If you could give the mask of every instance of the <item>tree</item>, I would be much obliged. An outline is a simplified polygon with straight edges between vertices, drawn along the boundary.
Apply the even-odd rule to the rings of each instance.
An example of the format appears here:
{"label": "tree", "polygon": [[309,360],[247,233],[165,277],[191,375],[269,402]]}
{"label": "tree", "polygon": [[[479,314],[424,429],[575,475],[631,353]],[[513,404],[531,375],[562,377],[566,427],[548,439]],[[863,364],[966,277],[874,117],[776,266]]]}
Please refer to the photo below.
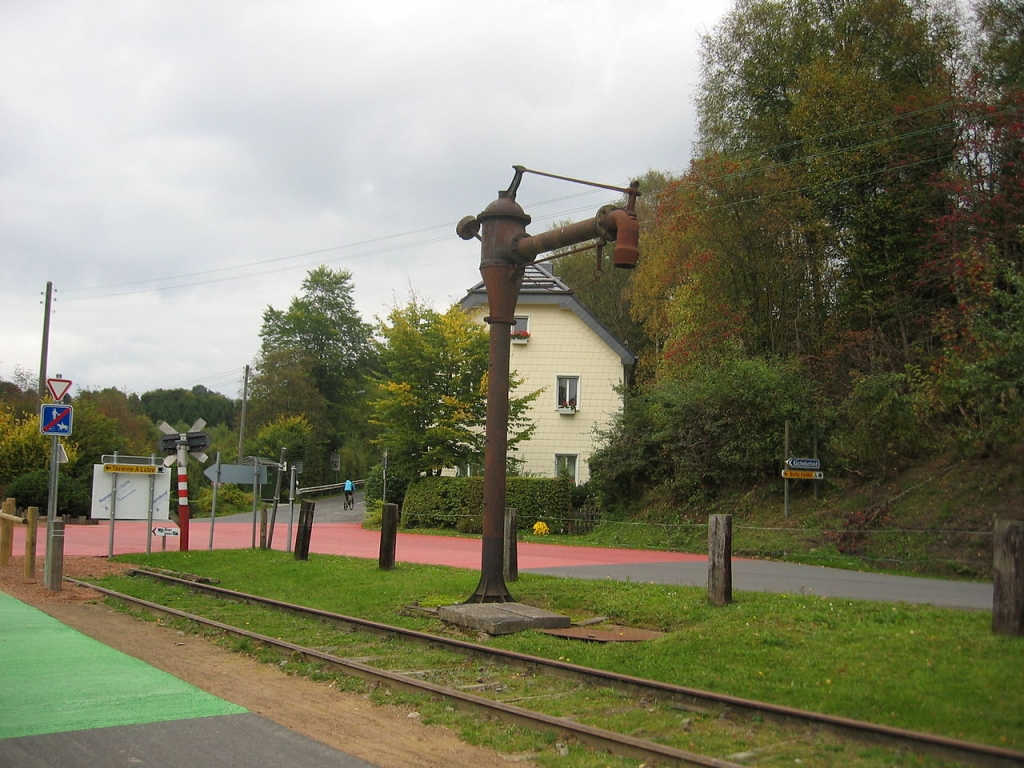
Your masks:
{"label": "tree", "polygon": [[165,421],[175,427],[187,429],[200,417],[210,425],[227,424],[232,421],[235,411],[235,403],[230,399],[201,385],[197,385],[190,390],[182,389],[167,390],[159,389],[144,393],[140,399],[143,411],[155,424]]}
{"label": "tree", "polygon": [[[482,464],[485,437],[483,430],[486,412],[486,379],[488,364],[488,333],[456,305],[442,315],[414,299],[405,307],[394,309],[378,329],[384,342],[379,350],[385,373],[379,378],[377,396],[370,402],[372,422],[382,430],[375,442],[388,450],[391,465],[407,476],[438,473],[441,469]],[[509,449],[531,436],[534,427],[526,419],[526,409],[538,392],[521,397],[509,397]]]}
{"label": "tree", "polygon": [[304,416],[312,426],[311,445],[307,468],[310,478],[323,479],[329,475],[328,459],[330,452],[345,448],[347,455],[359,457],[354,473],[366,470],[368,429],[365,411],[366,380],[376,367],[371,326],[361,320],[356,309],[350,272],[321,266],[309,272],[302,285],[303,295],[293,298],[288,310],[265,309],[260,335],[262,343],[252,384],[253,426],[258,427],[284,416]]}

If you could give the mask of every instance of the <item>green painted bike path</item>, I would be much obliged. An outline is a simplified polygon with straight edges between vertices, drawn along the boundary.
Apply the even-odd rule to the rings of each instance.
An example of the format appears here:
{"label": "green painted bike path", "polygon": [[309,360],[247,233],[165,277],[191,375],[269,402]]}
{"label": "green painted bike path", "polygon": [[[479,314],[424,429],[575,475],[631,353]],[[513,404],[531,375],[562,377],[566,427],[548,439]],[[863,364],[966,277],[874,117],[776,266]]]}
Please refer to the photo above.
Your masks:
{"label": "green painted bike path", "polygon": [[244,708],[213,696],[141,661],[111,648],[70,628],[42,612],[0,592],[0,739],[116,726],[153,723],[247,712]]}

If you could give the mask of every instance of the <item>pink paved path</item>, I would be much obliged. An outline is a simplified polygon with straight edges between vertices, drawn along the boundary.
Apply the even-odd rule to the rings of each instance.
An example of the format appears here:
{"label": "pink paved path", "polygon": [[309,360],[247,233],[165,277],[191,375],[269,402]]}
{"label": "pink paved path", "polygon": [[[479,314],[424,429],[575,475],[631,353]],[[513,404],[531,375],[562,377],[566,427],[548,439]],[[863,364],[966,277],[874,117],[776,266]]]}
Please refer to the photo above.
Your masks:
{"label": "pink paved path", "polygon": [[[518,547],[518,566],[521,570],[558,567],[706,561],[706,556],[680,553],[570,546],[519,542]],[[396,548],[396,561],[479,569],[481,560],[481,539],[399,533]],[[311,535],[310,552],[375,559],[379,557],[380,531],[364,530],[359,523],[314,523]],[[98,525],[66,525],[64,553],[68,556],[107,556],[110,551],[110,525],[102,520]],[[117,521],[114,531],[113,554],[146,552],[147,526],[145,522]],[[237,549],[250,547],[252,543],[252,523],[231,522],[215,524],[214,549]],[[209,520],[195,520],[190,523],[190,550],[205,551],[209,545]],[[179,549],[179,538],[152,536],[150,546],[152,552],[160,552],[165,541],[168,551]],[[279,521],[274,530],[273,550],[286,550],[288,525]],[[15,525],[14,556],[23,556],[25,528]],[[38,528],[37,557],[45,554],[45,523]],[[162,521],[154,525],[173,527],[173,523]]]}

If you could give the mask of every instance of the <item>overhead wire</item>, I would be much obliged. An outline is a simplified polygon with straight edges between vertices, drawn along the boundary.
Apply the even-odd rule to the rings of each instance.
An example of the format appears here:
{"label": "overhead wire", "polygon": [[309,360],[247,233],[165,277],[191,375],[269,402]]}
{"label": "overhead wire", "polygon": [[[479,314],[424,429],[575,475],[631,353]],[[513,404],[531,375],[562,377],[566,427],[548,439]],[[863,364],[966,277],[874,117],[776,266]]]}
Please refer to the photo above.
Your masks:
{"label": "overhead wire", "polygon": [[[332,259],[292,264],[269,270],[251,271],[265,265],[291,261],[377,243],[385,243],[413,235],[445,229],[454,230],[454,221],[388,235],[236,265],[156,278],[151,278],[91,288],[69,289],[64,291],[63,311],[76,311],[66,304],[173,290],[247,279],[308,267],[313,263],[337,264],[369,256],[426,246],[450,240],[452,235],[426,238],[380,248],[366,249]],[[911,138],[948,130],[957,124],[952,120],[935,126],[930,126],[845,147],[839,147],[808,155],[786,162],[776,162],[704,178],[690,183],[709,185],[761,174],[795,165],[805,165],[818,160],[891,144]],[[832,131],[730,156],[731,160],[741,161],[774,153],[796,146],[823,141],[941,110],[962,106],[962,102],[952,101],[866,123],[853,125]],[[862,179],[878,173],[911,167],[922,163],[949,160],[952,156],[943,154],[915,163],[886,167],[820,184],[805,185],[741,200],[722,203],[704,210],[745,204],[755,199],[764,199]],[[587,207],[575,207],[535,217],[535,221],[555,220],[591,210]],[[533,208],[595,194],[595,189],[530,203]],[[226,272],[237,273],[222,277],[185,282],[172,285],[144,287],[156,283],[203,277]],[[373,276],[409,270],[408,265],[372,272]],[[417,265],[416,268],[452,263],[454,258]],[[664,190],[652,193],[655,198],[670,192]],[[125,287],[131,290],[109,292],[111,288]],[[91,295],[76,295],[98,290],[108,291]],[[1020,107],[1007,109],[1002,112],[1019,111]]]}

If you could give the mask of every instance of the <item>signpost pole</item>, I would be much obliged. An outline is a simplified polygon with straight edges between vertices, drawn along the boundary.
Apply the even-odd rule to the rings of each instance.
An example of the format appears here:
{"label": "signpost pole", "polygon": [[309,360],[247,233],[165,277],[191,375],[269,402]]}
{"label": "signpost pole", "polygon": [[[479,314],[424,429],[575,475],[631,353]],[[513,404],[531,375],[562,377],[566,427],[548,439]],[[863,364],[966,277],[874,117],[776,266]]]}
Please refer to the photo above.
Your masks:
{"label": "signpost pole", "polygon": [[253,508],[252,539],[251,548],[256,549],[257,521],[257,515],[258,501],[261,489],[259,483],[259,465],[257,457],[253,457]]}
{"label": "signpost pole", "polygon": [[216,512],[218,489],[220,483],[221,465],[221,452],[218,451],[216,456],[215,469],[212,492],[210,529],[208,549],[212,551],[214,539],[214,529],[216,516]]}
{"label": "signpost pole", "polygon": [[54,434],[51,438],[50,474],[47,514],[47,536],[44,569],[44,584],[50,591],[60,591],[61,587],[59,575],[55,580],[53,574],[60,574],[62,570],[62,552],[57,552],[55,527],[57,507],[57,495],[59,475],[58,470],[58,437]]}
{"label": "signpost pole", "polygon": [[[111,472],[111,498],[110,503],[111,511],[109,523],[108,552],[108,558],[112,558],[114,554],[114,535],[116,512],[116,506],[118,486],[118,472]],[[118,460],[118,454],[116,450],[113,455],[114,459],[114,464],[116,467]]]}
{"label": "signpost pole", "polygon": [[[789,489],[789,480],[787,477],[784,481],[784,517],[788,519],[790,510]],[[790,423],[788,419],[785,422],[785,441],[784,452],[785,460],[790,459]]]}
{"label": "signpost pole", "polygon": [[[155,474],[149,474],[149,497],[147,515],[147,532],[146,553],[151,554],[151,544],[153,524],[153,516],[155,501]],[[156,466],[155,454],[151,454],[150,459],[152,464]]]}
{"label": "signpost pole", "polygon": [[296,462],[292,462],[290,469],[289,502],[289,518],[287,530],[287,538],[286,551],[290,553],[292,550],[292,532],[294,516],[294,499],[296,490],[297,472]]}

